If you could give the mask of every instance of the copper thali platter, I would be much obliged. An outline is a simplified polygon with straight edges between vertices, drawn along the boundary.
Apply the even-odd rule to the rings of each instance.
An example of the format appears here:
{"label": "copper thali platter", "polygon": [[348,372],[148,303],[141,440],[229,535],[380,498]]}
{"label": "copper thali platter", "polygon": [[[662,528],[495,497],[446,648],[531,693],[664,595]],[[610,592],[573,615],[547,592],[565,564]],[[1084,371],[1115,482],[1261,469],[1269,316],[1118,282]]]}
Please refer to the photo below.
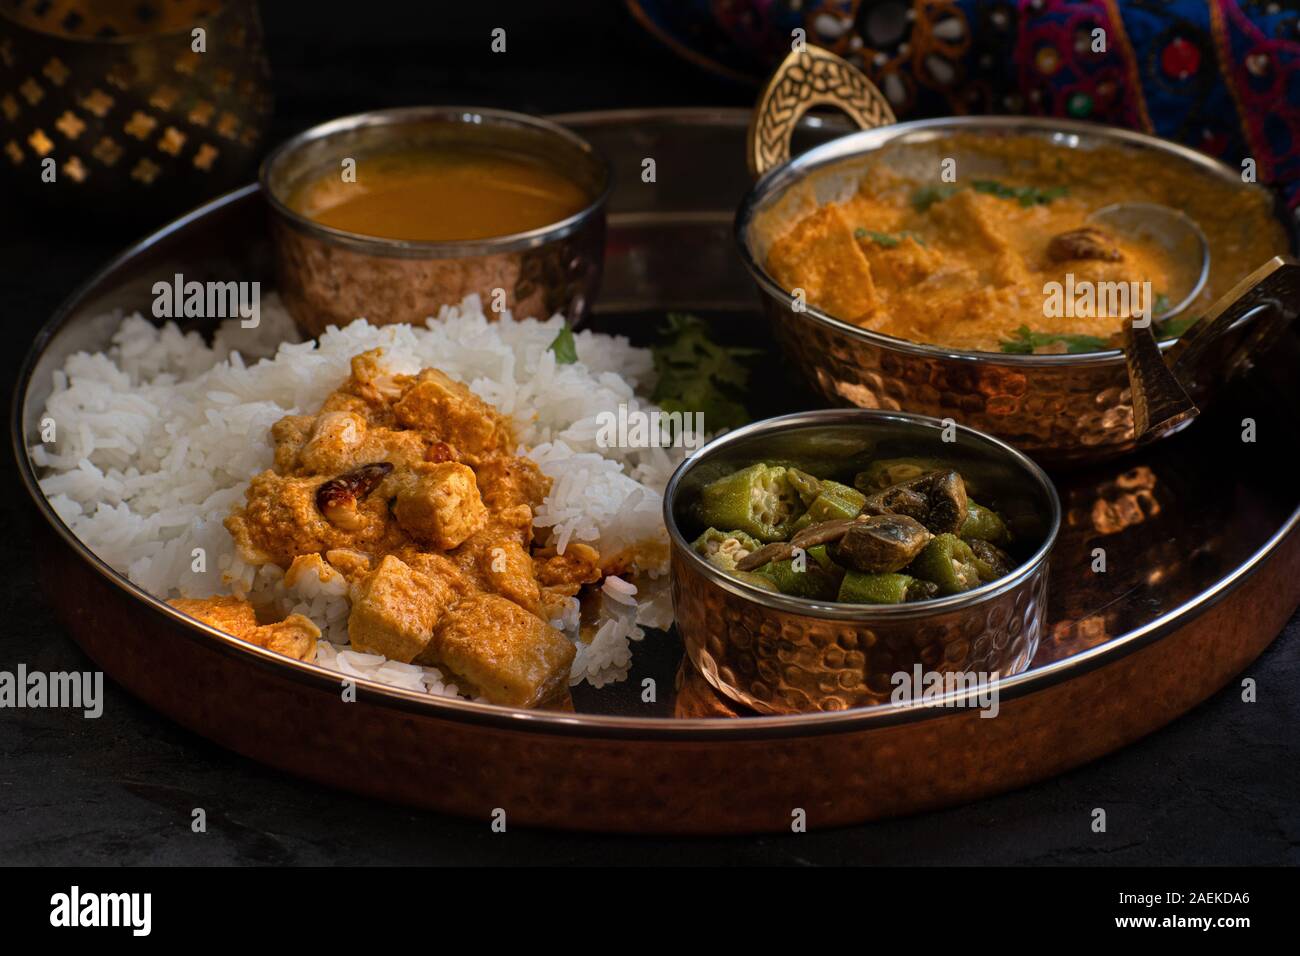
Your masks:
{"label": "copper thali platter", "polygon": [[[1117,462],[1054,475],[1066,514],[1052,563],[1048,631],[1029,671],[999,683],[1000,713],[986,720],[973,708],[894,706],[790,717],[740,715],[685,664],[675,634],[652,634],[636,648],[632,677],[615,687],[575,689],[573,712],[523,711],[421,695],[360,681],[357,701],[344,703],[336,674],[272,654],[179,619],[85,551],[42,499],[26,451],[50,387],[50,374],[72,351],[105,347],[116,310],[145,310],[158,277],[271,279],[264,204],[252,185],[206,205],[125,252],[74,295],[39,334],[20,377],[14,408],[14,445],[20,470],[45,521],[37,522],[42,577],[50,602],[73,637],[107,674],[157,710],[221,745],[299,776],[381,798],[490,821],[500,809],[511,824],[629,832],[719,833],[788,830],[799,809],[812,827],[839,825],[962,802],[1043,779],[1117,749],[1169,722],[1222,687],[1262,653],[1300,604],[1300,484],[1291,478],[1300,404],[1300,342],[1295,331],[1192,429]],[[668,309],[693,309],[710,319],[724,339],[771,344],[751,283],[732,245],[732,216],[747,183],[743,146],[748,113],[739,109],[578,114],[561,117],[609,157],[615,169],[605,280],[593,324],[645,342]],[[772,348],[756,374],[754,417],[814,406]],[[809,144],[839,132],[841,127],[808,119],[803,134]],[[656,158],[657,184],[640,181],[643,158]],[[1106,572],[1092,571],[1097,548],[1105,549]],[[1244,419],[1254,420],[1256,440],[1242,441]],[[642,701],[646,679],[654,680],[654,701]]]}

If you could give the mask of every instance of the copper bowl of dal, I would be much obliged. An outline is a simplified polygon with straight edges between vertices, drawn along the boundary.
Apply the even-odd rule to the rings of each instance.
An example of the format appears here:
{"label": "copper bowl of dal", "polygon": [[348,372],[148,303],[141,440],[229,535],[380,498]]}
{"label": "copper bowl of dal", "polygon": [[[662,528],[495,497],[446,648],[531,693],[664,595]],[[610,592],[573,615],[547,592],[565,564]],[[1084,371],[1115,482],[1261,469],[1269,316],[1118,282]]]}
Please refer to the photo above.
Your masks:
{"label": "copper bowl of dal", "polygon": [[[502,110],[448,106],[380,110],[333,120],[297,135],[274,150],[261,166],[260,184],[272,212],[271,227],[280,296],[299,325],[311,336],[363,317],[373,324],[420,323],[470,294],[479,294],[489,314],[508,311],[516,318],[565,315],[572,325],[582,321],[599,287],[605,232],[605,206],[612,182],[609,165],[583,138],[548,120]],[[303,197],[326,186],[331,199],[368,189],[376,178],[392,177],[400,165],[452,155],[461,166],[474,157],[567,184],[576,196],[554,202],[555,218],[542,213],[523,229],[503,220],[499,229],[473,222],[476,197],[458,195],[459,186],[448,186],[440,198],[459,207],[452,211],[423,195],[389,184],[386,213],[431,228],[429,233],[385,229],[390,224],[372,219],[364,230],[327,224],[337,207],[307,208]],[[443,227],[455,220],[470,230],[463,239]],[[428,181],[438,184],[434,170]]]}

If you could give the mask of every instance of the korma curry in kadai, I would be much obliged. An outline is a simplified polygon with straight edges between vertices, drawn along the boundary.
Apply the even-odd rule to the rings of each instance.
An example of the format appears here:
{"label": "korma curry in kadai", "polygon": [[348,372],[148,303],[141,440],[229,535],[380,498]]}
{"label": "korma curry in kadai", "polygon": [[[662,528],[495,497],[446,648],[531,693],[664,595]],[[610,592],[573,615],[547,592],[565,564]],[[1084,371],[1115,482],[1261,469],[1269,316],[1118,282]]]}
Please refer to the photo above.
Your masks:
{"label": "korma curry in kadai", "polygon": [[[1200,264],[1174,260],[1159,244],[1129,240],[1088,222],[1089,214],[1118,201],[1152,202],[1182,210],[1199,224],[1210,245],[1211,271],[1203,292],[1184,315],[1161,331],[1168,337],[1271,256],[1286,251],[1285,235],[1270,213],[1266,194],[1205,175],[1175,174],[1159,156],[1116,148],[1069,149],[1029,136],[988,137],[955,136],[937,146],[904,144],[884,149],[861,173],[855,193],[811,210],[769,240],[765,268],[785,290],[802,289],[808,303],[836,317],[893,337],[958,349],[997,352],[1083,352],[1114,347],[1124,318],[1148,310],[1158,324],[1170,290],[1191,288],[1186,273]],[[1134,297],[1128,310],[1052,308],[1048,289],[1085,289],[1102,283],[1150,283],[1148,302]],[[944,157],[956,157],[954,182],[943,182],[939,171]]]}
{"label": "korma curry in kadai", "polygon": [[[563,554],[533,546],[533,518],[551,483],[532,460],[516,455],[511,421],[460,383],[431,367],[413,375],[390,374],[376,349],[353,358],[351,377],[327,398],[317,415],[288,415],[272,427],[276,466],[252,478],[243,504],[225,521],[241,559],[252,565],[277,564],[288,582],[312,573],[323,582],[345,580],[352,600],[347,630],[353,648],[397,661],[438,667],[471,692],[494,703],[528,707],[550,700],[565,690],[576,646],[550,624],[565,601],[603,577],[597,550],[571,541]],[[252,603],[232,596],[172,600],[177,609],[233,635],[290,656],[311,661],[321,631],[302,615],[262,624]]]}

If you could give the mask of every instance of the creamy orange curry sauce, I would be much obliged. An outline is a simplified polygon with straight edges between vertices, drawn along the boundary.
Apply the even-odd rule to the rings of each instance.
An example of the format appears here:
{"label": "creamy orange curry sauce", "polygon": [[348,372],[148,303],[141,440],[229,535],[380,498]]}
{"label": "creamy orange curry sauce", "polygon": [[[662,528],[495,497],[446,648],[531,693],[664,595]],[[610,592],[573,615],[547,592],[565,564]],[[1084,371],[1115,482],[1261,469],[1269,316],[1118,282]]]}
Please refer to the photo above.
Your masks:
{"label": "creamy orange curry sauce", "polygon": [[[551,483],[532,460],[513,454],[516,445],[510,421],[460,383],[433,368],[406,376],[385,371],[377,350],[354,357],[350,379],[328,397],[317,414],[288,416],[273,426],[274,466],[251,480],[244,503],[225,522],[242,560],[253,565],[273,563],[285,570],[290,587],[303,575],[314,574],[323,582],[345,579],[352,601],[347,631],[353,648],[399,661],[439,667],[463,689],[501,705],[534,706],[566,692],[576,645],[547,622],[557,618],[566,600],[602,577],[599,553],[588,545],[571,542],[562,555],[534,544],[532,520]],[[301,615],[264,623],[252,603],[233,597],[173,600],[173,606],[228,633],[295,658],[312,660],[320,631]]]}
{"label": "creamy orange curry sauce", "polygon": [[[1178,172],[1158,156],[1113,148],[1066,150],[1032,137],[979,138],[961,136],[943,140],[942,154],[959,157],[955,183],[939,182],[939,160],[900,162],[887,151],[865,169],[856,192],[847,199],[817,207],[769,244],[766,269],[786,290],[803,289],[809,304],[861,326],[896,337],[954,348],[987,351],[1090,351],[1117,334],[1126,315],[1141,314],[1141,307],[1111,314],[1104,308],[1073,315],[1049,314],[1048,283],[1077,290],[1105,282],[1150,283],[1150,308],[1157,322],[1170,290],[1191,288],[1184,273],[1198,264],[1175,261],[1156,243],[1128,240],[1087,223],[1090,212],[1120,201],[1153,202],[1180,209],[1199,223],[1212,249],[1210,281],[1187,314],[1196,315],[1249,272],[1286,248],[1284,233],[1270,213],[1265,195],[1211,178]],[[986,175],[962,173],[962,169],[997,170]]]}

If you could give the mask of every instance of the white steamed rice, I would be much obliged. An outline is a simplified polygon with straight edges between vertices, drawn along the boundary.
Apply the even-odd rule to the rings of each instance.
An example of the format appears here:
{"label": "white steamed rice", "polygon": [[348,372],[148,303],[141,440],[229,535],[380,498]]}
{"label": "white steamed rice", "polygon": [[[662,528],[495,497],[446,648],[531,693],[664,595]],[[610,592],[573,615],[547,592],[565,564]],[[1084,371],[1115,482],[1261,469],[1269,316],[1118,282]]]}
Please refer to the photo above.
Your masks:
{"label": "white steamed rice", "polygon": [[[459,693],[436,668],[405,664],[351,649],[347,641],[348,591],[340,576],[322,583],[314,574],[289,586],[278,566],[250,567],[239,560],[222,522],[243,498],[249,479],[274,463],[269,428],[285,415],[313,413],[348,376],[353,355],[382,347],[384,364],[402,374],[436,366],[512,417],[522,446],[554,483],[534,522],[558,549],[580,540],[611,556],[630,546],[666,556],[666,537],[660,513],[663,486],[682,453],[664,448],[604,448],[597,446],[598,413],[654,409],[636,396],[653,374],[650,353],[614,336],[575,332],[579,362],[562,366],[548,347],[562,327],[563,319],[489,322],[476,295],[420,326],[394,325],[376,328],[363,320],[325,333],[318,342],[301,341],[286,311],[273,296],[263,303],[259,328],[243,330],[236,319],[223,324],[209,347],[197,333],[182,334],[172,322],[158,328],[137,314],[123,319],[107,352],[74,354],[57,373],[45,415],[55,424],[55,440],[32,448],[34,464],[46,471],[40,485],[58,514],[99,557],[144,589],[163,598],[235,593],[281,613],[303,613],[322,629],[316,662],[345,674],[435,694]],[[599,622],[590,641],[578,640],[578,602],[573,598],[555,624],[578,644],[570,681],[601,685],[627,676],[632,642],[642,639],[645,627],[667,627],[672,618],[662,562],[635,584],[611,576],[603,584]]]}

